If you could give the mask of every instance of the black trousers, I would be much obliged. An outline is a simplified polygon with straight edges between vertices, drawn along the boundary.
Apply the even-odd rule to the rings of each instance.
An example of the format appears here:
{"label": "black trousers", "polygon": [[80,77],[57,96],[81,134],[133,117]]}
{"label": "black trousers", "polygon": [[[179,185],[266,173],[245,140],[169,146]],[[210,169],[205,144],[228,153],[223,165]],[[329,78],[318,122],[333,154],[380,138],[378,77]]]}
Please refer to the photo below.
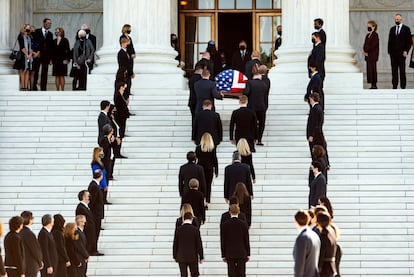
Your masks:
{"label": "black trousers", "polygon": [[181,277],[188,277],[188,274],[187,267],[189,267],[191,275],[191,277],[197,277],[199,276],[198,263],[189,263],[179,262],[180,274],[181,272]]}
{"label": "black trousers", "polygon": [[326,157],[328,165],[330,165],[329,160],[329,158],[328,153],[326,140],[325,140],[323,132],[320,135],[313,137],[313,142],[310,142],[308,141],[310,152],[313,161],[314,159],[312,151],[314,145],[319,145],[323,147],[326,153]]}
{"label": "black trousers", "polygon": [[258,123],[258,141],[261,142],[262,140],[263,135],[265,127],[266,113],[266,111],[262,110],[264,111],[255,111]]}
{"label": "black trousers", "polygon": [[[401,89],[405,89],[406,87],[406,79],[405,62],[406,58],[402,55],[390,55],[391,60],[392,80],[393,89],[397,89],[399,81],[398,79],[400,78],[400,85]],[[399,77],[398,75],[399,72]]]}
{"label": "black trousers", "polygon": [[245,270],[246,272],[246,265],[245,267],[246,261],[245,257],[241,259],[227,259],[228,275],[228,277],[245,277],[246,275]]}
{"label": "black trousers", "polygon": [[214,169],[212,168],[205,167],[203,166],[205,178],[206,188],[205,196],[206,198],[206,202],[209,203],[210,203],[211,195],[211,187],[214,173]]}
{"label": "black trousers", "polygon": [[373,86],[377,84],[377,62],[375,61],[368,61],[366,62],[367,66],[367,82],[372,84]]}
{"label": "black trousers", "polygon": [[81,65],[79,70],[78,68],[75,73],[76,75],[76,77],[79,83],[79,86],[75,89],[78,90],[86,90],[87,82],[87,74],[88,74],[86,65]]}

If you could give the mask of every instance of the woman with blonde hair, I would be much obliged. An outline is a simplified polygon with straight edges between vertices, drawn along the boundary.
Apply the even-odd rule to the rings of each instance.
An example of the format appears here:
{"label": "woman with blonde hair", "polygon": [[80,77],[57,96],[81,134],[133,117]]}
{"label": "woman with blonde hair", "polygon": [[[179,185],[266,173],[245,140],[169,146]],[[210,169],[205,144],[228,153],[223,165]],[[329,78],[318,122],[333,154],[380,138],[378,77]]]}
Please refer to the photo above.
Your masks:
{"label": "woman with blonde hair", "polygon": [[19,69],[20,90],[30,90],[30,74],[29,72],[33,70],[32,63],[33,65],[32,48],[32,42],[30,34],[31,34],[31,25],[26,23],[20,28],[20,32],[17,38],[17,41],[19,45],[20,55],[20,59],[16,59],[13,69]]}
{"label": "woman with blonde hair", "polygon": [[103,177],[99,184],[100,188],[103,193],[104,197],[104,203],[106,204],[110,203],[107,200],[108,188],[108,184],[106,176],[107,173],[104,164],[102,160],[104,157],[103,147],[95,147],[93,151],[93,155],[91,163],[92,176],[94,172],[94,171],[98,169],[102,170],[102,175]]}
{"label": "woman with blonde hair", "polygon": [[76,232],[78,226],[74,223],[67,223],[64,228],[64,232],[63,230],[65,241],[65,245],[68,257],[69,257],[70,265],[67,269],[67,276],[70,277],[76,277],[80,274],[78,274],[78,269],[81,268],[82,264],[82,258],[79,253],[78,255],[77,246],[79,236]]}
{"label": "woman with blonde hair", "polygon": [[245,214],[248,226],[250,229],[251,223],[251,216],[252,212],[251,203],[251,198],[244,183],[240,182],[236,184],[236,187],[233,196],[234,196],[238,199],[240,211],[244,213]]}
{"label": "woman with blonde hair", "polygon": [[[218,177],[218,161],[217,157],[216,150],[213,139],[210,133],[207,132],[202,135],[200,142],[200,145],[197,146],[195,150],[196,156],[198,160],[196,163],[203,167],[204,171],[206,187],[205,192],[206,203],[209,204],[211,197],[211,188],[213,177],[213,171],[216,178]],[[208,208],[207,204],[205,208]]]}
{"label": "woman with blonde hair", "polygon": [[238,141],[238,142],[236,146],[237,151],[240,153],[241,157],[241,162],[246,164],[249,165],[253,181],[253,183],[256,183],[256,179],[255,170],[253,164],[253,160],[251,151],[248,143],[246,139],[242,138]]}
{"label": "woman with blonde hair", "polygon": [[181,208],[180,213],[180,217],[177,218],[176,223],[176,229],[183,224],[184,220],[184,215],[189,212],[190,213],[193,215],[192,225],[198,228],[200,228],[200,223],[197,217],[194,216],[194,213],[191,205],[187,203],[184,203]]}

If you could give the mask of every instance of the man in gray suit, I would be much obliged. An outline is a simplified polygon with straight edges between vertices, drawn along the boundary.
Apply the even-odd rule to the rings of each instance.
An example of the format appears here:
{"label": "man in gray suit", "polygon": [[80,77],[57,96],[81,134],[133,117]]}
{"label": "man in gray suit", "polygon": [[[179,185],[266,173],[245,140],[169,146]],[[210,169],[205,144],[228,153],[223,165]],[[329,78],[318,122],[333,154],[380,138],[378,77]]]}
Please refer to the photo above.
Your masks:
{"label": "man in gray suit", "polygon": [[298,231],[298,235],[296,240],[293,253],[295,265],[294,266],[294,277],[319,277],[318,266],[318,262],[320,250],[320,240],[317,234],[308,227],[308,224],[310,220],[310,217],[307,211],[303,210],[299,210],[295,215],[295,220]]}

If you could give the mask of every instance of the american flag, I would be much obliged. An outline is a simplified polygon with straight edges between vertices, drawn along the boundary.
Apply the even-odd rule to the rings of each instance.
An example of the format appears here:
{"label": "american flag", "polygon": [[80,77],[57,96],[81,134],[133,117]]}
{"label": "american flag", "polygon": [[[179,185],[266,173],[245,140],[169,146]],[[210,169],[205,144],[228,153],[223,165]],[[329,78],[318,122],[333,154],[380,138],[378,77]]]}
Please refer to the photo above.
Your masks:
{"label": "american flag", "polygon": [[246,76],[242,73],[236,70],[230,69],[229,69],[219,73],[215,78],[217,90],[221,91],[235,93],[242,92],[245,88],[246,84],[248,80]]}

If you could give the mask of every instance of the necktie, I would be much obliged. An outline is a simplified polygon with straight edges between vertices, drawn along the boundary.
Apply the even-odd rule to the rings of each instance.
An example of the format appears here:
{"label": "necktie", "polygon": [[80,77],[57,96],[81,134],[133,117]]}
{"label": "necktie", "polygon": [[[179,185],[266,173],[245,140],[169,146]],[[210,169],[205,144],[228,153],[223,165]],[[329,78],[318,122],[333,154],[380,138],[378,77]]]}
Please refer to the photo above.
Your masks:
{"label": "necktie", "polygon": [[400,25],[397,25],[396,31],[396,35],[399,35],[400,31]]}
{"label": "necktie", "polygon": [[47,30],[45,30],[44,35],[45,39],[47,35]]}

